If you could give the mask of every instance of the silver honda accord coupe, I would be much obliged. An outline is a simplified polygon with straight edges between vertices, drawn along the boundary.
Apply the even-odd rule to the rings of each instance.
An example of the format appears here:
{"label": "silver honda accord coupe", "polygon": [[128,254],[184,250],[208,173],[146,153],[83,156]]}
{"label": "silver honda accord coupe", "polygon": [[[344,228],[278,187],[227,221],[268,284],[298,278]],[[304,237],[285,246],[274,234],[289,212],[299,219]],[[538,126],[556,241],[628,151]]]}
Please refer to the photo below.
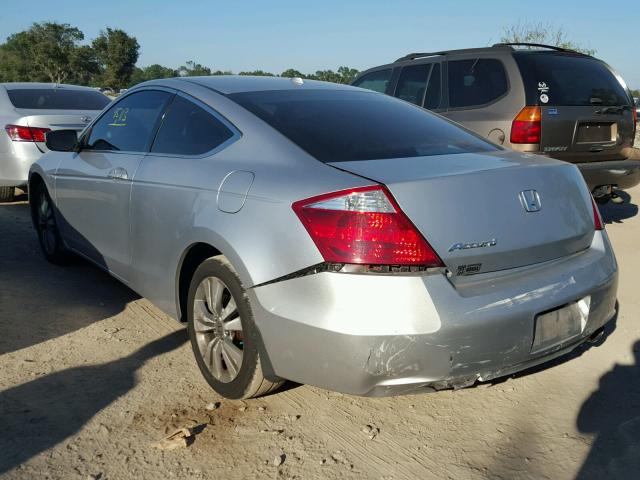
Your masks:
{"label": "silver honda accord coupe", "polygon": [[187,322],[192,347],[201,373],[216,392],[228,398],[247,398],[272,392],[286,379],[352,394],[374,396],[465,387],[528,368],[568,352],[586,340],[597,338],[616,310],[617,264],[599,214],[577,167],[559,161],[505,150],[434,114],[389,96],[353,87],[298,79],[220,76],[157,80],[138,85],[114,102],[77,138],[75,130],[60,130],[46,134],[50,151],[31,168],[30,179],[32,217],[46,258],[62,264],[71,252],[90,260],[177,319]]}

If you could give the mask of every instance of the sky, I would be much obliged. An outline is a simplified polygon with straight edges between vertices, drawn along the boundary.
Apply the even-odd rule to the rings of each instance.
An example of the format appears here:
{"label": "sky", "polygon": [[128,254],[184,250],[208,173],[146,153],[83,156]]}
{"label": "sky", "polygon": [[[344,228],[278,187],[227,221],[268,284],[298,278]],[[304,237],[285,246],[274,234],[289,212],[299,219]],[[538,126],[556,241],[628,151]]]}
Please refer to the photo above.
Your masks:
{"label": "sky", "polygon": [[67,0],[28,0],[28,8],[3,8],[0,17],[0,42],[9,35],[27,28],[34,22],[55,21],[79,27],[88,42],[106,27],[119,28],[136,37],[141,47],[138,65],[145,66],[156,63],[176,68],[190,59],[214,69],[237,71],[260,69],[276,73],[292,68],[307,73],[322,69],[335,69],[343,65],[361,70],[389,62],[409,52],[428,51],[485,46],[498,42],[506,26],[542,22],[564,30],[568,38],[596,51],[596,56],[606,61],[620,73],[630,87],[640,89],[640,57],[637,53],[640,18],[640,0],[617,0],[614,8],[605,8],[601,0],[566,1],[464,0],[457,1],[401,0],[392,1],[302,0],[241,1],[167,0],[115,0],[94,2]]}

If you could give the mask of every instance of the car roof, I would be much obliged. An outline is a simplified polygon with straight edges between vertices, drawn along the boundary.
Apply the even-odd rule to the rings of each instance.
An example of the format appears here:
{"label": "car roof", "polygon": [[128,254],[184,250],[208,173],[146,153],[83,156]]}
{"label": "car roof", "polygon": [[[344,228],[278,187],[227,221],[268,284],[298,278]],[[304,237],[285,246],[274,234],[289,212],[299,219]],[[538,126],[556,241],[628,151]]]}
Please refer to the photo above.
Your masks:
{"label": "car roof", "polygon": [[6,82],[4,83],[0,83],[0,87],[1,86],[8,90],[15,90],[38,89],[54,89],[77,90],[96,90],[90,87],[74,85],[64,84],[47,83],[31,82]]}
{"label": "car roof", "polygon": [[142,83],[136,86],[165,85],[176,82],[188,82],[200,85],[222,94],[231,94],[244,92],[278,90],[292,90],[309,89],[316,90],[320,89],[329,90],[362,90],[348,85],[312,80],[303,79],[301,84],[299,79],[295,79],[283,77],[228,75],[218,75],[216,76],[206,76],[180,77],[169,79],[164,79],[154,80]]}

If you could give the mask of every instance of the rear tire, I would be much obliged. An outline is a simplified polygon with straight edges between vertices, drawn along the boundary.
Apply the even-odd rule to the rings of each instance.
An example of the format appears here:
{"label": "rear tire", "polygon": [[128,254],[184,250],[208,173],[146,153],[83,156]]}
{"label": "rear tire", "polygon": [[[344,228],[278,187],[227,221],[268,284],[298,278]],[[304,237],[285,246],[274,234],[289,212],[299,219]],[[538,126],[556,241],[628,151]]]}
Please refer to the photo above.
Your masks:
{"label": "rear tire", "polygon": [[34,216],[34,224],[37,232],[40,245],[45,258],[51,263],[60,265],[66,263],[69,257],[68,251],[65,248],[57,226],[55,211],[55,207],[44,184],[40,184],[33,193],[35,205]]}
{"label": "rear tire", "polygon": [[261,396],[272,392],[284,382],[267,380],[262,371],[260,355],[260,339],[248,298],[236,272],[224,256],[216,256],[206,260],[197,269],[191,281],[187,301],[188,308],[187,315],[189,336],[197,364],[202,374],[213,390],[224,397],[232,399],[245,399]]}
{"label": "rear tire", "polygon": [[15,194],[15,188],[11,186],[1,186],[0,189],[0,202],[11,202],[14,200]]}

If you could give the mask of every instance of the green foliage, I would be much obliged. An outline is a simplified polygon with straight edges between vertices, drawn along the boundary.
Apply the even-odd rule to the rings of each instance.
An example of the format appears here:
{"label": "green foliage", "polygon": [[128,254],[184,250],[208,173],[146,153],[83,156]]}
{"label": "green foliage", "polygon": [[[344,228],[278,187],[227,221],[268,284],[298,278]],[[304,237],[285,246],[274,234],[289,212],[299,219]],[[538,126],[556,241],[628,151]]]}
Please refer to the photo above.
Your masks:
{"label": "green foliage", "polygon": [[[149,80],[182,76],[232,75],[230,71],[215,70],[191,60],[176,69],[157,64],[141,67],[136,66],[140,47],[136,38],[119,29],[106,28],[88,45],[79,44],[84,40],[84,34],[78,29],[69,25],[52,22],[35,23],[28,29],[9,36],[4,44],[0,44],[0,82],[22,81],[63,82],[109,88],[115,91]],[[359,71],[342,65],[337,71],[329,70],[319,70],[314,73],[305,74],[293,68],[288,69],[281,73],[281,77],[296,77],[347,84],[354,79]],[[241,71],[238,75],[269,76],[276,76],[272,73],[258,69],[253,71]]]}
{"label": "green foliage", "polygon": [[537,22],[539,23],[520,23],[507,27],[503,31],[503,35],[499,41],[503,43],[536,43],[550,45],[573,50],[590,55],[594,55],[597,50],[587,48],[576,42],[567,39],[566,33],[561,27],[557,27],[549,23]]}
{"label": "green foliage", "polygon": [[286,70],[280,74],[281,77],[290,78],[305,78],[305,75],[299,71],[291,68]]}
{"label": "green foliage", "polygon": [[130,85],[135,66],[139,56],[139,45],[135,37],[129,36],[124,30],[107,28],[100,32],[99,36],[93,40],[92,45],[102,70],[101,79],[102,85],[116,90],[127,87]]}
{"label": "green foliage", "polygon": [[131,77],[130,85],[134,85],[143,82],[156,79],[176,77],[178,76],[178,72],[176,70],[156,64],[154,64],[149,66],[141,68],[136,67]]}
{"label": "green foliage", "polygon": [[262,70],[258,69],[259,70],[251,71],[242,71],[237,75],[250,76],[269,76],[271,77],[276,76],[272,73],[266,72]]}
{"label": "green foliage", "polygon": [[192,61],[187,61],[185,65],[179,67],[178,72],[180,76],[208,76],[212,73],[210,68],[202,65],[191,60]]}
{"label": "green foliage", "polygon": [[76,55],[77,44],[84,39],[83,33],[78,29],[67,24],[60,24],[52,22],[44,22],[42,23],[35,23],[27,30],[9,36],[5,44],[0,47],[0,71],[3,78],[9,81],[44,81],[60,83],[74,77],[75,67],[85,58],[81,55]]}

